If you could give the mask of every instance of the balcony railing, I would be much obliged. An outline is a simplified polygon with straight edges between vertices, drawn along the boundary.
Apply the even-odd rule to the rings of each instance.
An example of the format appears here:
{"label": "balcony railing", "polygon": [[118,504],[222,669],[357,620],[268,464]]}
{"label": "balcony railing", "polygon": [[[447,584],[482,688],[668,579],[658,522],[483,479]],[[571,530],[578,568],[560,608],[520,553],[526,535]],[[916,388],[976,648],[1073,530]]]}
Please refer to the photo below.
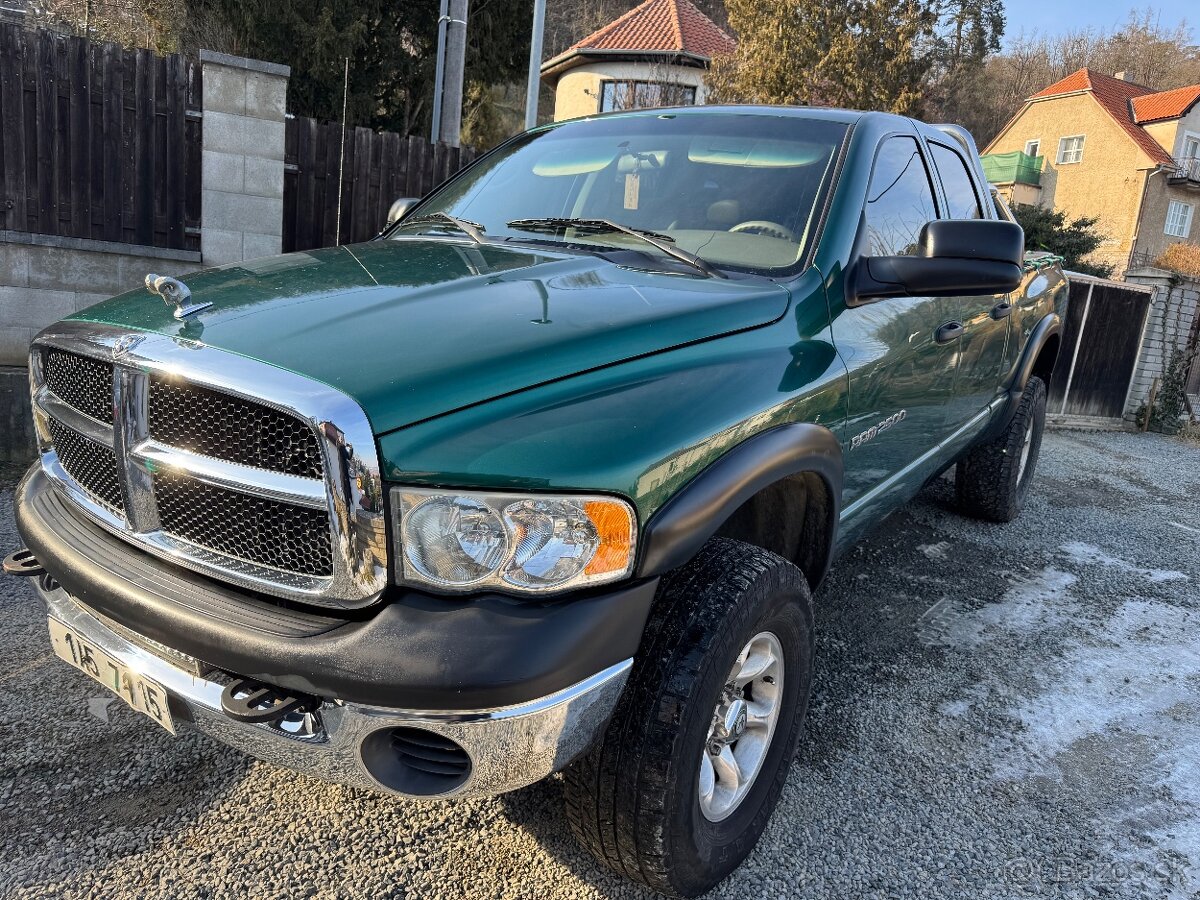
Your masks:
{"label": "balcony railing", "polygon": [[1030,156],[1021,151],[999,154],[988,154],[981,157],[985,176],[991,184],[1006,184],[1019,183],[1039,187],[1043,160],[1042,156]]}
{"label": "balcony railing", "polygon": [[1190,158],[1175,158],[1174,163],[1174,169],[1168,173],[1168,183],[1175,184],[1185,184],[1190,187],[1200,188],[1200,158],[1192,157]]}

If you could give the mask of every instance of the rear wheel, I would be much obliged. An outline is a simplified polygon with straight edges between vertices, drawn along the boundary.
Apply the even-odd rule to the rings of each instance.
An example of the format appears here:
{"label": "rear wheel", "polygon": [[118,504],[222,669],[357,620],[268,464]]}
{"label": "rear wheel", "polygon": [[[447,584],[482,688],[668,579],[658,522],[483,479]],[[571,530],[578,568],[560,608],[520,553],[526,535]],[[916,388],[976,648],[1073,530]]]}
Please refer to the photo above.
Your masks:
{"label": "rear wheel", "polygon": [[1004,432],[991,442],[974,448],[958,463],[955,478],[957,499],[960,509],[969,515],[998,522],[1008,522],[1016,518],[1023,507],[1037,463],[1044,429],[1046,406],[1046,388],[1043,381],[1036,376],[1029,379],[1015,414]]}
{"label": "rear wheel", "polygon": [[736,868],[752,850],[767,823],[786,780],[799,737],[809,695],[812,659],[811,597],[800,569],[773,553],[736,541],[717,537],[691,563],[665,578],[626,688],[601,743],[565,773],[566,806],[573,829],[581,844],[612,870],[663,893],[692,897],[709,889]]}

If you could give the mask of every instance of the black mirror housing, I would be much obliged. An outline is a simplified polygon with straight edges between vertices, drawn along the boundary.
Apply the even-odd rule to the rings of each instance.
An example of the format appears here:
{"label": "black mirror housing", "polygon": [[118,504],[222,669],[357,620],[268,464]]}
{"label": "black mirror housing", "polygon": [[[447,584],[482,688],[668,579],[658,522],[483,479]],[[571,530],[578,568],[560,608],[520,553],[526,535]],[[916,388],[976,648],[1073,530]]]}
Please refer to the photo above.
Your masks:
{"label": "black mirror housing", "polygon": [[861,299],[904,296],[973,296],[1009,293],[1020,285],[1023,270],[1024,238],[1021,227],[1011,222],[992,220],[939,220],[926,223],[919,237],[916,256],[860,257],[856,263],[853,281],[855,298]]}

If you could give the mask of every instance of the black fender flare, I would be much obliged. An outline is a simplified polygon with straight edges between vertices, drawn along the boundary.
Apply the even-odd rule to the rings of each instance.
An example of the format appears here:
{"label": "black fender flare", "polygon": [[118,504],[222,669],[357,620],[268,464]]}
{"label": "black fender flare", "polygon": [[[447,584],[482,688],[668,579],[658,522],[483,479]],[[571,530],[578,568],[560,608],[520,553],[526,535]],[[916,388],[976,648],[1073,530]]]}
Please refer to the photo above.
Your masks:
{"label": "black fender flare", "polygon": [[790,476],[811,472],[821,478],[829,493],[828,549],[818,571],[804,573],[813,586],[821,582],[832,560],[841,503],[843,476],[843,461],[840,441],[828,427],[809,423],[791,423],[770,428],[738,444],[699,473],[653,514],[643,529],[639,577],[659,576],[688,562],[744,503],[764,488]]}
{"label": "black fender flare", "polygon": [[980,442],[987,442],[998,436],[1008,425],[1016,411],[1040,353],[1050,338],[1062,335],[1062,319],[1057,313],[1048,313],[1033,328],[1010,379],[1005,400]]}

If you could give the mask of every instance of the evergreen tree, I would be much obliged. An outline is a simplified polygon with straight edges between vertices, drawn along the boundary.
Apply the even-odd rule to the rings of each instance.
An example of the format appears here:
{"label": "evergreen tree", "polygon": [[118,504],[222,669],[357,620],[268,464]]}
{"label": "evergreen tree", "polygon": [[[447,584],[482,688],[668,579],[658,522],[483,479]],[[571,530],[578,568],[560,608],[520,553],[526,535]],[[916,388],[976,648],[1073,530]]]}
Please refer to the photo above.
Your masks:
{"label": "evergreen tree", "polygon": [[1025,231],[1025,247],[1030,250],[1047,251],[1063,257],[1063,268],[1100,277],[1111,277],[1114,268],[1108,264],[1086,262],[1085,258],[1103,243],[1105,235],[1095,229],[1100,217],[1079,217],[1070,222],[1066,221],[1066,212],[1032,205],[1018,205],[1013,208],[1014,216]]}
{"label": "evergreen tree", "polygon": [[921,113],[923,83],[933,61],[929,50],[938,16],[931,0],[856,0],[839,4],[820,0],[726,0],[729,22],[740,42],[734,54],[714,60],[709,80],[717,100],[749,102],[825,105],[884,110],[913,115]]}
{"label": "evergreen tree", "polygon": [[[434,83],[439,0],[358,0],[354,4],[328,0],[188,0],[194,18],[220,24],[228,35],[229,52],[291,65],[289,108],[293,113],[327,119],[341,119],[345,57],[351,59],[347,99],[349,123],[408,134],[428,131]],[[489,85],[521,78],[527,65],[533,0],[480,0],[472,5],[467,33],[466,82]]]}

